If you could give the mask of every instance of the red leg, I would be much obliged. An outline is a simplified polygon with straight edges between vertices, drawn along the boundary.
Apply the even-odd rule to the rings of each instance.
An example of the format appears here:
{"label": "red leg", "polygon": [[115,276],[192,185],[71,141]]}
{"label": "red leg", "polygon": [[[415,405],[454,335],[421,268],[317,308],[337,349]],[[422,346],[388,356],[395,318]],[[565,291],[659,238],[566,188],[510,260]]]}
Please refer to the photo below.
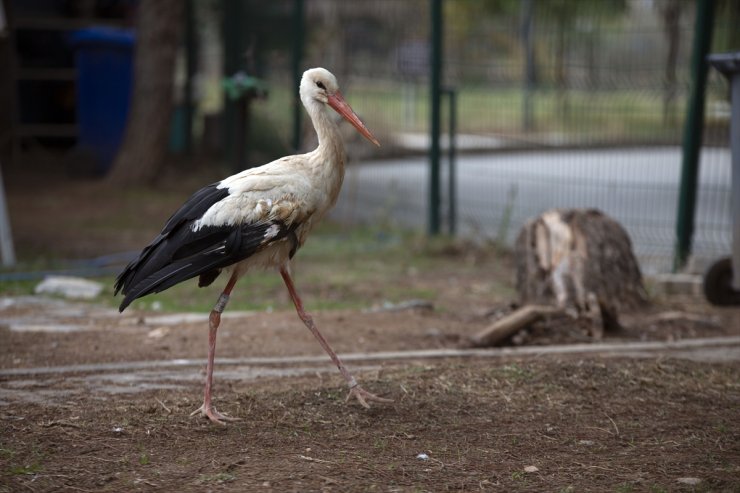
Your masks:
{"label": "red leg", "polygon": [[221,314],[224,310],[237,279],[236,274],[233,274],[227,284],[210,314],[209,319],[209,344],[204,395],[204,402],[202,406],[191,414],[191,416],[200,413],[202,416],[207,417],[214,423],[223,424],[222,421],[234,421],[238,419],[228,417],[218,412],[212,405],[211,401],[216,341],[217,330],[220,324]]}
{"label": "red leg", "polygon": [[294,286],[294,284],[286,266],[284,266],[279,269],[300,318],[315,337],[337,367],[349,386],[350,391],[347,400],[354,396],[364,407],[369,408],[368,400],[379,402],[392,402],[392,400],[379,397],[363,389],[347,369],[323,336],[319,331],[310,315],[304,310],[302,302]]}

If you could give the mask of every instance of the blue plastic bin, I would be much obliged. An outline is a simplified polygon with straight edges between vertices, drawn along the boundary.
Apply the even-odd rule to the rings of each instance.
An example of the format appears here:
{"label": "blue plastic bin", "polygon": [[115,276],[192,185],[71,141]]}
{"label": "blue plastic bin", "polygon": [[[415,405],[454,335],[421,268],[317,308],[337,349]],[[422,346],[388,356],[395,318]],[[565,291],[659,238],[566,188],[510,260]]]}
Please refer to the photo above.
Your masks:
{"label": "blue plastic bin", "polygon": [[78,146],[82,151],[92,154],[95,160],[95,171],[99,176],[107,173],[120,145],[127,119],[133,80],[132,62],[135,40],[134,31],[108,28],[90,28],[74,32],[71,39],[75,54],[75,62],[78,74],[77,83],[77,119],[79,130]]}

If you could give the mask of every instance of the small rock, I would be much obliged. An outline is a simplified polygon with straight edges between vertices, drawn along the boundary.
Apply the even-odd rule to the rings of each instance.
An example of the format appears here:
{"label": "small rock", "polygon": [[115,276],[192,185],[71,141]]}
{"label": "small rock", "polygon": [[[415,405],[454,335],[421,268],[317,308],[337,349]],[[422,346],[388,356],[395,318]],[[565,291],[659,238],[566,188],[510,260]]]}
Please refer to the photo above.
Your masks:
{"label": "small rock", "polygon": [[443,334],[441,330],[437,328],[429,328],[425,330],[424,335],[427,337],[436,338],[440,338]]}
{"label": "small rock", "polygon": [[702,482],[700,478],[690,477],[683,477],[677,479],[677,482],[684,484],[691,485],[697,485]]}
{"label": "small rock", "polygon": [[103,290],[103,285],[97,282],[77,277],[63,276],[48,276],[40,283],[35,287],[34,292],[37,294],[52,294],[74,299],[92,299],[98,296]]}
{"label": "small rock", "polygon": [[591,440],[581,440],[577,443],[580,445],[586,446],[590,446],[594,445],[594,442]]}
{"label": "small rock", "polygon": [[370,313],[395,312],[410,310],[427,310],[432,311],[434,308],[433,302],[426,300],[413,299],[411,300],[404,301],[397,303],[393,303],[386,301],[379,307],[374,307],[363,312]]}
{"label": "small rock", "polygon": [[166,336],[170,331],[170,329],[166,327],[158,327],[148,332],[147,337],[149,338],[156,339],[160,339]]}
{"label": "small rock", "polygon": [[418,459],[425,461],[429,460],[429,456],[425,453],[420,453],[415,457]]}
{"label": "small rock", "polygon": [[536,466],[532,465],[528,466],[527,465],[524,469],[524,472],[529,473],[534,473],[539,471],[539,470]]}

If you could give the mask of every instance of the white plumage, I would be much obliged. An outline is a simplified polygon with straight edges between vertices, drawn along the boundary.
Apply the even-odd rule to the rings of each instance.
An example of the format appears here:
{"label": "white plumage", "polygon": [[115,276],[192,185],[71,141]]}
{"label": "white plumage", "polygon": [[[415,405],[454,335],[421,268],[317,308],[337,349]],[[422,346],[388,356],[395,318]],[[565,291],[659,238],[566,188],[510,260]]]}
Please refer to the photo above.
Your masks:
{"label": "white plumage", "polygon": [[319,143],[315,150],[305,154],[284,157],[260,167],[246,170],[199,190],[169,219],[161,233],[117,278],[115,288],[126,296],[119,309],[124,310],[134,299],[152,293],[159,292],[187,279],[199,276],[199,286],[211,284],[223,269],[230,272],[230,278],[210,317],[209,351],[204,402],[199,411],[214,422],[229,419],[216,411],[211,402],[212,376],[216,334],[221,314],[238,279],[253,267],[273,267],[279,270],[290,293],[300,317],[335,363],[350,387],[350,394],[367,407],[367,400],[386,401],[362,389],[344,366],[317,329],[311,317],[304,310],[289,273],[289,261],[306,240],[311,230],[336,202],[343,181],[346,156],[338,127],[328,112],[329,107],[338,112],[371,142],[380,145],[343,98],[333,75],[322,67],[305,71],[300,86],[300,96],[317,132]]}

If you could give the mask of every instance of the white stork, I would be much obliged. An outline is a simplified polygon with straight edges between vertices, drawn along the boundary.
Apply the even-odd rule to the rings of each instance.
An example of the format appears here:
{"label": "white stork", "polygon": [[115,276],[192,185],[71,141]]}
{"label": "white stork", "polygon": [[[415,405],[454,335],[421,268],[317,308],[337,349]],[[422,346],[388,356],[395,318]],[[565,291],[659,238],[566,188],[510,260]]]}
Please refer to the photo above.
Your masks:
{"label": "white stork", "polygon": [[343,364],[319,331],[310,315],[305,311],[290,274],[289,261],[305,242],[310,231],[336,202],[344,176],[346,155],[338,127],[328,110],[329,106],[351,123],[362,135],[376,145],[381,145],[341,96],[335,76],[323,68],[314,68],[304,72],[300,86],[300,96],[318,135],[318,147],[309,153],[284,157],[259,167],[246,170],[198,190],[170,217],[160,234],[124,270],[115,281],[115,293],[122,292],[125,296],[118,310],[123,311],[132,301],[147,294],[160,292],[180,282],[199,276],[199,287],[210,285],[223,270],[227,270],[231,276],[209,316],[209,345],[203,405],[192,414],[200,413],[217,424],[235,419],[219,413],[212,404],[212,383],[217,329],[233,288],[241,276],[254,267],[273,267],[279,269],[299,316],[334,362],[349,386],[348,401],[353,395],[364,407],[369,407],[367,401],[390,402],[363,389]]}

